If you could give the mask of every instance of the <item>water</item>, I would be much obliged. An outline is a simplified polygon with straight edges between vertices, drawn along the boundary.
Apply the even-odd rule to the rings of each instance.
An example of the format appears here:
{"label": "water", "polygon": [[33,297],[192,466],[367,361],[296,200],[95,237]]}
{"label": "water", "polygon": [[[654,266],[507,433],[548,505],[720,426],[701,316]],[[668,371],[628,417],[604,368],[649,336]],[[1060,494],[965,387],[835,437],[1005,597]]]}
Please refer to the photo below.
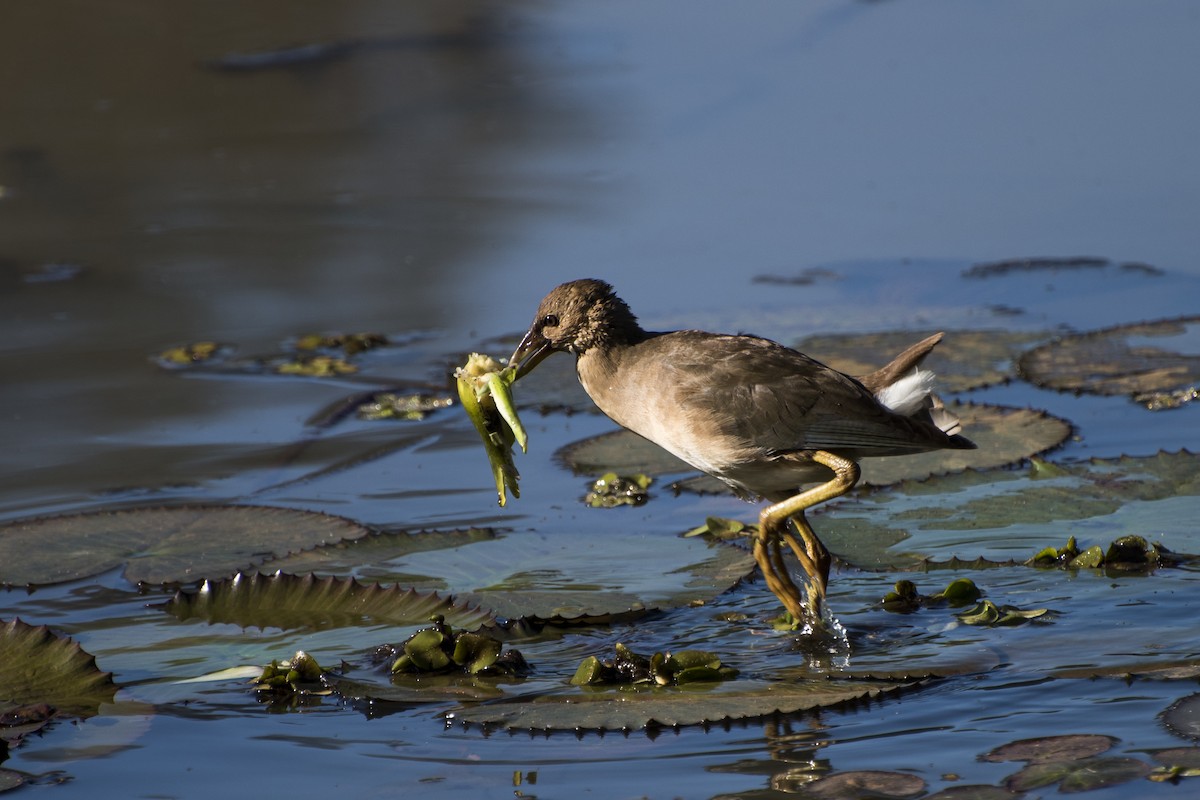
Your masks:
{"label": "water", "polygon": [[[478,569],[536,570],[550,586],[622,581],[646,594],[657,576],[700,557],[673,536],[712,514],[750,518],[752,509],[729,498],[657,493],[644,509],[592,513],[576,503],[586,484],[551,461],[558,445],[612,429],[592,414],[531,416],[524,497],[497,510],[478,445],[456,412],[405,427],[347,421],[319,433],[304,424],[321,407],[388,379],[439,386],[462,352],[525,327],[540,296],[558,281],[589,275],[610,279],[648,326],[746,329],[792,341],[810,333],[931,328],[1086,329],[1197,312],[1197,200],[1195,7],[1183,2],[981,6],[838,2],[804,4],[620,3],[561,7],[357,2],[305,9],[272,2],[171,7],[124,1],[101,13],[42,3],[11,9],[0,33],[5,125],[0,134],[0,348],[7,371],[0,403],[0,519],[138,504],[243,501],[326,511],[374,525],[411,529],[498,525],[505,536],[460,560],[428,553],[411,563],[461,581]],[[301,646],[336,659],[405,633],[372,627],[314,634],[178,623],[113,573],[68,586],[0,593],[0,614],[70,633],[125,685],[115,706],[82,724],[59,724],[13,753],[3,766],[41,777],[55,795],[188,796],[325,789],[366,797],[416,790],[424,796],[770,796],[815,771],[911,770],[930,787],[997,782],[1020,765],[977,763],[977,755],[1016,738],[1082,732],[1117,735],[1119,755],[1187,744],[1157,723],[1156,714],[1194,689],[1192,682],[1055,679],[1067,667],[1196,659],[1194,570],[1161,571],[1145,579],[1071,578],[1016,569],[971,574],[997,599],[1065,612],[1053,627],[981,632],[954,628],[947,613],[896,617],[872,605],[899,574],[835,574],[832,604],[851,632],[858,667],[971,655],[988,667],[879,701],[792,718],[629,735],[491,733],[441,722],[442,703],[376,717],[330,699],[296,713],[267,713],[237,681],[175,686],[170,681],[286,656]],[[774,600],[756,583],[713,602],[753,620],[734,629],[689,611],[522,647],[546,671],[522,692],[550,691],[583,655],[625,640],[653,650],[686,633],[768,679],[802,661],[766,624]],[[375,330],[414,337],[358,382],[167,373],[149,359],[171,345],[213,338],[252,356],[310,330]],[[1016,384],[973,393],[972,400],[1041,407],[1074,421],[1081,435],[1055,456],[1064,461],[1198,446],[1194,408],[1148,415],[1121,398],[1076,398]],[[963,278],[972,264],[1011,258],[1099,257],[1106,266]],[[1163,532],[1186,539],[1197,501],[1183,496],[1164,506]],[[1125,798],[1176,791],[1142,780],[1094,795]],[[796,276],[815,269],[809,286],[759,282],[755,276]],[[655,570],[617,574],[620,557]],[[1067,530],[1050,527],[1044,544],[1061,544]],[[952,575],[917,576],[924,590]],[[315,42],[345,47],[286,50]]]}

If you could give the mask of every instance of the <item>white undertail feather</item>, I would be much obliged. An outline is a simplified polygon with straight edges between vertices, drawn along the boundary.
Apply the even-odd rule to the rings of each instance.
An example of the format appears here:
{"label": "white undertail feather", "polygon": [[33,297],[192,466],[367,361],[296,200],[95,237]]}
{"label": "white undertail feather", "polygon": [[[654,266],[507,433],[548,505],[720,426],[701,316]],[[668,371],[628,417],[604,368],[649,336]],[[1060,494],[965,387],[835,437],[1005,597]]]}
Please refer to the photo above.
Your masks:
{"label": "white undertail feather", "polygon": [[933,393],[935,374],[927,370],[918,369],[875,393],[876,399],[883,405],[896,413],[908,416],[913,416],[923,411],[928,413],[930,421],[945,433],[952,436],[961,432],[961,422],[957,417],[945,409],[941,400]]}
{"label": "white undertail feather", "polygon": [[894,412],[906,416],[911,416],[925,407],[927,398],[932,394],[935,377],[932,372],[925,370],[914,370],[913,372],[885,387],[876,393],[876,399],[883,405]]}

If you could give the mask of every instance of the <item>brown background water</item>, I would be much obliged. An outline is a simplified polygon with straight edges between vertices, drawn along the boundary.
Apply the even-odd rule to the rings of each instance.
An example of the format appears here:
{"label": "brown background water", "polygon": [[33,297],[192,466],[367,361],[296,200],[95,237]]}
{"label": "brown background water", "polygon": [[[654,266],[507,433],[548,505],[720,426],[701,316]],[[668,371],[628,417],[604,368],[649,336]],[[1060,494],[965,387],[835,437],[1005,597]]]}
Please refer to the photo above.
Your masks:
{"label": "brown background water", "polygon": [[[0,26],[0,423],[0,516],[7,518],[118,504],[237,499],[404,435],[360,425],[311,462],[295,466],[281,456],[315,410],[357,388],[348,382],[189,379],[157,369],[148,358],[171,344],[214,338],[249,354],[275,350],[287,337],[310,330],[373,330],[426,337],[382,372],[400,380],[438,382],[459,352],[521,329],[550,285],[582,275],[609,278],[649,325],[741,329],[779,336],[906,327],[1092,327],[1195,312],[1200,300],[1200,185],[1197,8],[1188,2],[955,4],[897,2],[520,4],[145,2],[12,4]],[[366,471],[268,494],[269,502],[332,511],[369,522],[436,526],[487,522],[538,527],[568,519],[578,481],[545,461],[529,463],[529,496],[511,511],[497,512],[468,432],[459,423],[419,436]],[[511,796],[510,772],[562,762],[629,762],[626,794],[702,796],[755,782],[708,786],[706,749],[758,757],[766,746],[756,730],[648,753],[643,742],[526,742],[491,752],[479,739],[412,720],[346,759],[322,760],[323,780],[378,750],[416,765],[392,781],[373,771],[358,786],[471,789]],[[144,774],[145,794],[165,793],[185,771],[225,763],[249,777],[267,760],[303,761],[298,747],[262,747],[287,735],[251,716],[237,742],[220,742],[184,715],[166,715],[153,730],[172,750],[211,755],[163,766],[129,757],[71,765],[77,791],[122,786],[120,772]],[[1070,409],[1091,427],[1068,455],[1109,455],[1197,445],[1195,408],[1127,425],[1124,406],[1087,401]],[[1010,282],[959,281],[969,264],[1007,258],[1097,256],[1114,265],[1102,281],[1036,274]],[[913,712],[894,725],[864,711],[847,715],[841,737],[873,742],[942,723]],[[608,427],[591,417],[541,423],[544,449]],[[325,710],[330,726],[304,736],[367,738],[362,717]],[[671,520],[647,511],[651,533],[683,530],[708,508],[685,503]],[[1065,401],[1020,387],[994,391],[996,401],[1052,407]],[[123,679],[158,670],[98,640]],[[1122,262],[1147,263],[1165,272],[1158,281],[1111,276]],[[546,797],[608,777],[605,767],[582,767]],[[796,275],[821,268],[810,287],[754,282],[755,275]],[[458,781],[446,775],[481,758],[490,768]],[[1011,702],[1037,708],[1039,697],[1015,689]],[[843,767],[860,757],[846,744]],[[197,791],[224,785],[216,774]]]}

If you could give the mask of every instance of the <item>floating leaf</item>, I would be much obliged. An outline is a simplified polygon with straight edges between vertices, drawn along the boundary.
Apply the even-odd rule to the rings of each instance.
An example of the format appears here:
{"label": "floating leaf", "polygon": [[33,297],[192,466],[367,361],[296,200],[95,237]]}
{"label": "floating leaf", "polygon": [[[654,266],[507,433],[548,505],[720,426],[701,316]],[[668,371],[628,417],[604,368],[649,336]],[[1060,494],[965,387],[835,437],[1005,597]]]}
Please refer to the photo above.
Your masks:
{"label": "floating leaf", "polygon": [[492,529],[473,528],[464,530],[407,532],[377,532],[354,540],[325,545],[264,563],[263,569],[297,575],[308,573],[345,578],[352,577],[376,583],[397,583],[415,588],[432,589],[445,588],[445,581],[436,575],[414,574],[403,567],[405,558],[416,553],[455,548],[496,539],[496,534]]}
{"label": "floating leaf", "polygon": [[603,686],[644,684],[664,686],[727,680],[737,677],[738,670],[723,665],[717,654],[698,650],[683,650],[673,653],[656,652],[649,657],[639,655],[619,642],[615,646],[616,656],[610,660],[603,660],[591,655],[582,661],[570,683],[579,686]]}
{"label": "floating leaf", "polygon": [[[1016,375],[1016,360],[1030,343],[1047,338],[1047,334],[1040,333],[996,330],[959,330],[947,332],[922,365],[936,374],[938,391],[961,392],[1007,381]],[[796,348],[833,368],[850,375],[866,375],[883,366],[910,345],[932,334],[933,330],[924,332],[900,331],[866,334],[839,334],[810,336],[798,343]]]}
{"label": "floating leaf", "polygon": [[58,714],[85,717],[94,716],[101,704],[112,702],[116,689],[111,674],[98,670],[94,657],[87,653],[73,640],[56,636],[44,626],[32,626],[14,618],[0,626],[0,714],[21,706],[44,703],[54,708]]}
{"label": "floating leaf", "polygon": [[389,392],[373,394],[369,400],[358,406],[357,415],[360,419],[373,421],[394,419],[408,421],[418,421],[424,419],[429,413],[452,405],[452,399],[446,396],[417,393],[402,395]]}
{"label": "floating leaf", "polygon": [[1147,776],[1151,771],[1150,765],[1137,759],[1117,757],[1109,757],[1057,762],[1032,764],[1005,779],[1004,786],[1012,792],[1019,793],[1057,784],[1061,793],[1072,793],[1096,790],[1118,785]]}
{"label": "floating leaf", "polygon": [[1158,768],[1148,776],[1153,781],[1176,781],[1183,778],[1200,777],[1200,748],[1174,748],[1156,751],[1151,753],[1153,759],[1163,766]]}
{"label": "floating leaf", "polygon": [[358,367],[342,358],[323,355],[303,355],[294,359],[281,362],[274,365],[274,371],[282,375],[291,375],[322,378],[352,374],[358,371]]}
{"label": "floating leaf", "polygon": [[425,623],[434,615],[441,615],[462,627],[473,629],[496,621],[487,610],[462,605],[451,598],[409,589],[360,583],[354,579],[318,578],[312,575],[298,576],[284,574],[264,575],[255,573],[238,575],[229,580],[203,583],[198,591],[177,593],[165,606],[166,610],[182,620],[201,619],[211,624],[226,623],[247,627],[292,629],[297,628],[322,629],[368,624],[405,626]]}
{"label": "floating leaf", "polygon": [[1029,351],[1020,359],[1020,369],[1023,376],[1037,385],[1064,391],[1085,392],[1104,395],[1152,396],[1156,393],[1180,391],[1193,392],[1200,381],[1200,354],[1196,353],[1194,342],[1200,328],[1200,315],[1120,326],[1063,337]]}
{"label": "floating leaf", "polygon": [[229,346],[210,341],[201,341],[168,349],[156,356],[154,361],[161,366],[168,369],[177,369],[190,367],[200,364],[211,364],[225,359],[233,352],[233,348]]}
{"label": "floating leaf", "polygon": [[1176,702],[1163,712],[1161,716],[1162,722],[1174,735],[1189,739],[1200,741],[1200,694],[1192,694]]}
{"label": "floating leaf", "polygon": [[[969,404],[951,404],[947,407],[962,420],[964,433],[979,446],[976,450],[945,450],[913,455],[863,459],[861,484],[881,486],[969,469],[985,469],[1011,465],[1057,447],[1071,435],[1071,425],[1065,421],[1036,410]],[[687,474],[696,471],[684,462],[631,431],[619,430],[567,445],[556,452],[555,458],[577,474],[585,475],[611,471],[620,474],[642,473],[652,476]],[[729,491],[725,484],[706,476],[677,483],[678,488],[704,492]]]}
{"label": "floating leaf", "polygon": [[928,597],[918,593],[916,585],[912,581],[906,580],[898,581],[891,592],[881,600],[884,610],[901,613],[909,613],[923,606],[947,604],[953,607],[959,607],[978,601],[983,594],[971,579],[959,578],[950,582],[945,589]]}
{"label": "floating leaf", "polygon": [[[1164,520],[1176,520],[1170,531],[1172,549],[1184,549],[1195,528],[1182,525],[1177,513],[1163,517],[1153,503],[1200,494],[1200,457],[1183,450],[1141,458],[1098,459],[1060,466],[1060,476],[1044,479],[1043,470],[987,472],[969,471],[919,482],[904,482],[885,491],[862,494],[824,506],[809,518],[827,546],[840,557],[861,568],[900,567],[944,554],[982,555],[998,560],[1006,555],[1018,556],[1023,563],[1035,546],[1044,548],[1045,529],[1073,521],[1092,520],[1094,532],[1106,525],[1115,533],[1142,530],[1164,530]],[[1072,566],[1087,567],[1093,554],[1100,565],[1106,553],[1101,549],[1072,556]],[[1162,560],[1169,557],[1163,549],[1149,545]],[[1148,569],[1153,561],[1143,561],[1137,569]],[[1172,553],[1171,562],[1186,558]]]}
{"label": "floating leaf", "polygon": [[289,699],[295,695],[327,695],[333,693],[321,682],[325,671],[313,657],[303,651],[298,651],[291,659],[283,662],[273,661],[264,668],[253,687],[255,691],[272,695],[277,699]]}
{"label": "floating leaf", "polygon": [[804,794],[822,800],[855,800],[861,799],[880,800],[914,797],[924,792],[926,788],[926,782],[916,775],[894,772],[863,770],[831,774],[820,778],[804,786]]}
{"label": "floating leaf", "polygon": [[993,762],[1024,761],[1033,764],[1064,762],[1094,757],[1111,749],[1119,740],[1111,736],[1095,734],[1075,734],[1033,738],[1014,741],[993,749],[980,757],[982,761]]}
{"label": "floating leaf", "polygon": [[653,479],[644,474],[628,476],[619,476],[613,472],[608,472],[595,481],[584,499],[585,503],[594,508],[611,508],[624,505],[640,506],[646,502],[649,496],[647,490]]}
{"label": "floating leaf", "polygon": [[416,631],[398,647],[386,646],[392,651],[393,659],[390,669],[393,675],[416,674],[423,675],[456,672],[472,675],[505,676],[524,676],[530,669],[521,653],[515,650],[502,651],[501,641],[485,633],[456,630],[445,624],[442,616],[436,614],[433,626]]}
{"label": "floating leaf", "polygon": [[389,341],[385,335],[376,333],[364,332],[348,334],[339,333],[321,334],[313,333],[301,335],[294,340],[292,347],[299,351],[335,350],[349,356],[388,345]]}
{"label": "floating leaf", "polygon": [[1049,613],[1049,609],[1039,609],[1025,610],[1009,605],[997,606],[992,601],[984,600],[973,608],[956,615],[959,620],[968,625],[985,626],[991,627],[1019,625],[1031,620],[1039,620]]}
{"label": "floating leaf", "polygon": [[678,687],[590,688],[520,700],[490,703],[458,709],[452,714],[455,720],[489,727],[541,730],[631,730],[657,726],[682,726],[765,717],[780,713],[787,714],[873,698],[917,685],[883,681],[817,680],[783,683],[740,679],[736,681],[695,683]]}
{"label": "floating leaf", "polygon": [[975,784],[965,784],[948,787],[931,795],[926,796],[923,800],[1014,800],[1014,794],[998,786]]}
{"label": "floating leaf", "polygon": [[171,583],[223,577],[255,566],[265,560],[321,545],[364,537],[369,530],[345,519],[314,512],[259,506],[186,506],[171,508],[141,508],[19,520],[0,526],[0,584],[49,584],[85,578],[125,565],[124,577],[132,582]]}

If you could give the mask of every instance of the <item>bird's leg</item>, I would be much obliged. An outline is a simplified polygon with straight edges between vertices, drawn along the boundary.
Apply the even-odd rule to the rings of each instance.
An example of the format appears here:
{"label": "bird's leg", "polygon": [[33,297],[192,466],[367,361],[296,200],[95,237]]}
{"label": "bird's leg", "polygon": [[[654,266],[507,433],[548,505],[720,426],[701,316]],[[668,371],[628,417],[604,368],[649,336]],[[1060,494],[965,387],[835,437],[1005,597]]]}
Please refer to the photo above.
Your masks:
{"label": "bird's leg", "polygon": [[[767,584],[796,620],[806,617],[817,621],[826,589],[830,564],[830,554],[814,533],[803,513],[806,509],[839,496],[850,490],[859,481],[860,469],[854,461],[819,449],[805,455],[832,470],[835,476],[825,483],[765,508],[760,512],[760,531],[754,547],[755,557],[766,578]],[[808,577],[807,604],[803,601],[782,560],[781,541],[785,541],[796,556]],[[789,519],[795,523],[796,535],[787,529]]]}

